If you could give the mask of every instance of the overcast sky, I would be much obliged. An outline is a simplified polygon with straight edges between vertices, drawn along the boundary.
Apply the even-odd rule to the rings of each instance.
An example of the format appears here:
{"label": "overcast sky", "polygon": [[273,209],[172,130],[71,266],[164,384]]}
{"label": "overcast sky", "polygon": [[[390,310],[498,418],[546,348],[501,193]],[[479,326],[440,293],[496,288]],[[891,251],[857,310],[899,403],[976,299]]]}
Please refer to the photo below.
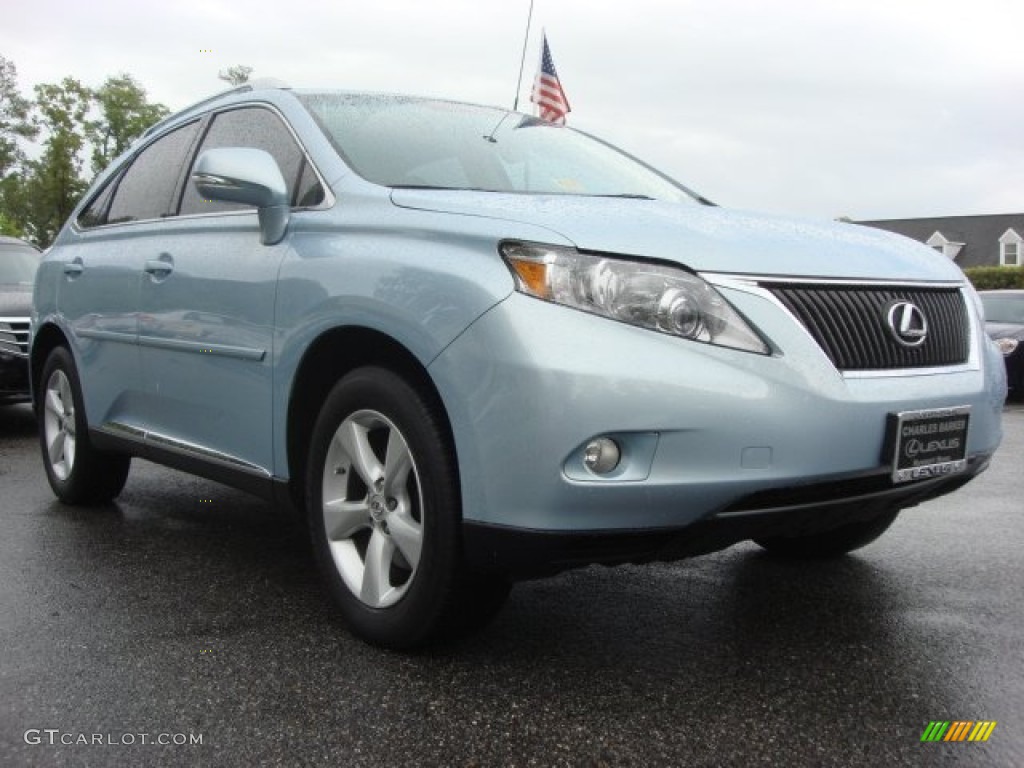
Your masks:
{"label": "overcast sky", "polygon": [[[1020,0],[625,0],[536,0],[519,109],[532,110],[528,89],[538,66],[540,29],[546,28],[556,67],[573,110],[568,124],[597,134],[648,161],[722,205],[819,217],[894,218],[1024,211],[1024,2]],[[175,0],[157,3],[145,0],[15,0],[4,4],[0,52],[17,65],[21,90],[72,75],[91,87],[120,72],[134,75],[155,99],[177,110],[222,88],[216,72],[238,63],[254,67],[253,77],[276,77],[296,86],[406,92],[512,107],[529,0]]]}

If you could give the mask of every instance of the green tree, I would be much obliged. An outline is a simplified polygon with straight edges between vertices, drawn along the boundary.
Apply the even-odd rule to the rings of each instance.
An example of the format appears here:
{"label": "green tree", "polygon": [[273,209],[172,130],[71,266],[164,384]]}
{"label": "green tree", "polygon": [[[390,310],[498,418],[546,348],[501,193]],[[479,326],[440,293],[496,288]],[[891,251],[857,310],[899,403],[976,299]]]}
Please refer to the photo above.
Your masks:
{"label": "green tree", "polygon": [[19,213],[24,208],[24,182],[25,154],[19,142],[34,138],[39,131],[30,120],[31,102],[22,96],[17,85],[17,74],[15,64],[0,55],[0,234],[23,237],[25,233]]}
{"label": "green tree", "polygon": [[11,174],[0,181],[0,235],[5,235],[23,238],[29,237],[25,223],[28,217],[28,184],[23,174]]}
{"label": "green tree", "polygon": [[[82,171],[84,159],[89,156],[93,173],[99,172],[149,126],[164,117],[169,111],[161,104],[150,104],[141,85],[128,74],[110,77],[95,92],[73,78],[35,87],[35,101],[28,100],[18,93],[15,65],[0,56],[0,233],[27,237],[43,247],[51,242],[87,187]],[[22,143],[40,135],[42,139],[41,152],[36,159],[28,161]]]}
{"label": "green tree", "polygon": [[228,69],[219,73],[218,78],[227,82],[234,86],[238,86],[248,82],[254,67],[243,65],[237,65],[228,68]]}
{"label": "green tree", "polygon": [[22,217],[26,232],[38,245],[45,246],[50,244],[87,186],[81,175],[83,150],[86,144],[85,125],[92,98],[91,91],[70,76],[58,84],[43,84],[35,86],[35,120],[44,133],[43,152],[39,159],[27,163],[28,174],[25,178]]}
{"label": "green tree", "polygon": [[20,139],[33,139],[38,131],[29,118],[31,102],[20,94],[17,85],[17,72],[14,64],[0,54],[0,179],[5,178],[11,171],[15,170],[24,159],[24,154],[18,143]]}
{"label": "green tree", "polygon": [[146,90],[128,73],[107,79],[102,86],[92,92],[95,103],[100,113],[99,118],[85,123],[85,135],[92,145],[91,165],[94,174],[99,173],[115,158],[124,152],[135,138],[141,135],[147,128],[167,115],[170,111],[162,103],[148,104]]}

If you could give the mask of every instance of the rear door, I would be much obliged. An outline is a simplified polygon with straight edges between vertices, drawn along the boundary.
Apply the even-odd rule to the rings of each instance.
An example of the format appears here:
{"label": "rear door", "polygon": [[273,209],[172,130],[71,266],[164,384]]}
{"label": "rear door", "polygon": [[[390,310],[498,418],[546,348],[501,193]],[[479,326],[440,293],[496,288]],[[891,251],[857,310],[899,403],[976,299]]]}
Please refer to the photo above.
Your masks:
{"label": "rear door", "polygon": [[198,132],[199,120],[171,131],[146,147],[94,197],[76,222],[76,246],[61,251],[68,254],[57,291],[57,307],[70,327],[89,421],[93,426],[136,422],[140,418],[141,382],[137,342],[139,287],[152,238],[158,236],[175,202],[175,194],[183,169]]}

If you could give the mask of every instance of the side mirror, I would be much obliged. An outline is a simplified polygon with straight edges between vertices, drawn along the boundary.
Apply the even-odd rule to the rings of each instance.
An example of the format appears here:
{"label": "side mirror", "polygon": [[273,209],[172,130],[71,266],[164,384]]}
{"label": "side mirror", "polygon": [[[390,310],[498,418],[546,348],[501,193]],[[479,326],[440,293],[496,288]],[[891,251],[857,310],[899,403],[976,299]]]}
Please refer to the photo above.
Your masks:
{"label": "side mirror", "polygon": [[204,151],[198,158],[191,179],[197,190],[204,198],[245,204],[257,207],[261,234],[261,243],[265,245],[277,244],[284,237],[290,214],[287,187],[280,170],[272,156],[263,150],[248,148],[219,148]]}

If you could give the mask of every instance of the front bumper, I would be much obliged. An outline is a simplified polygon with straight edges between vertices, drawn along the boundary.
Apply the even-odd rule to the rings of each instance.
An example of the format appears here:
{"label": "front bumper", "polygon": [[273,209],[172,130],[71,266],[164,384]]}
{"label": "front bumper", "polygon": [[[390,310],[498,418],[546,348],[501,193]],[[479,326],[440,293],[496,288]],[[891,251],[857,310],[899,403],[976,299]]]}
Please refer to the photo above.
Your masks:
{"label": "front bumper", "polygon": [[28,359],[24,357],[0,351],[0,403],[7,404],[17,402],[26,402],[30,400],[30,388],[28,370]]}
{"label": "front bumper", "polygon": [[[494,308],[447,348],[429,367],[451,418],[459,462],[466,529],[518,529],[524,533],[605,535],[677,531],[731,510],[759,493],[887,476],[888,470],[882,456],[889,413],[968,404],[972,410],[967,452],[977,473],[1001,440],[1000,413],[1006,385],[992,371],[994,351],[972,326],[972,358],[966,366],[921,375],[843,376],[810,337],[782,307],[753,292],[723,290],[731,302],[772,341],[779,353],[766,357],[677,339],[514,294]],[[611,434],[625,444],[624,469],[605,478],[589,477],[578,463],[581,449],[592,437]],[[947,492],[965,475],[929,484],[929,491]],[[885,503],[917,503],[902,486]],[[857,499],[856,490],[840,498]],[[470,532],[466,549],[475,548]]]}
{"label": "front bumper", "polygon": [[892,508],[905,509],[957,489],[988,468],[990,456],[971,458],[967,471],[955,476],[893,486],[888,474],[865,477],[843,483],[823,483],[756,493],[707,518],[680,528],[601,531],[544,531],[472,522],[463,523],[463,541],[468,564],[475,570],[522,578],[544,576],[591,564],[614,565],[669,561],[715,552],[747,539],[814,534],[847,524],[870,519]]}

